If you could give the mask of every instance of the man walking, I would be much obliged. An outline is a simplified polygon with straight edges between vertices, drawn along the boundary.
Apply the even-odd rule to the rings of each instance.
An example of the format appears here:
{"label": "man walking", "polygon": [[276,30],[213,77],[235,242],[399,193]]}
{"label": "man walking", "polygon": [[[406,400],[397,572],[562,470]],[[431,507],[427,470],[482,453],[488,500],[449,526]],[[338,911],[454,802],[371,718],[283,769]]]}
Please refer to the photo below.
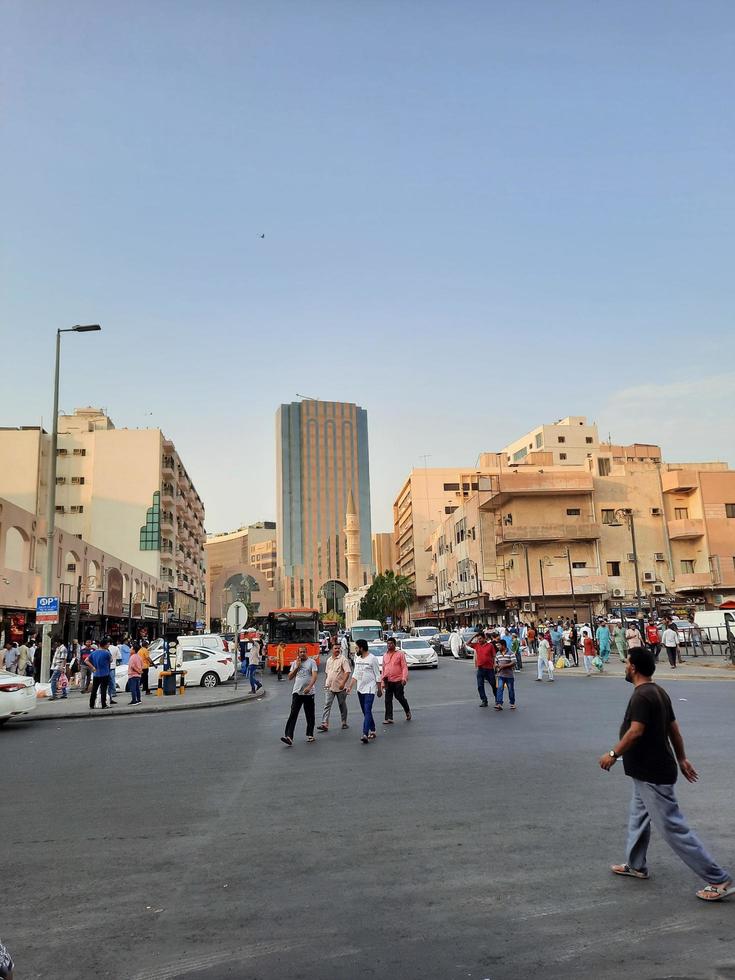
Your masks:
{"label": "man walking", "polygon": [[488,698],[484,683],[489,682],[494,699],[497,695],[495,671],[496,646],[486,638],[480,629],[470,644],[474,651],[474,658],[476,673],[476,683],[481,707],[488,707]]}
{"label": "man walking", "polygon": [[95,651],[94,643],[91,639],[87,639],[80,651],[80,678],[79,682],[82,695],[86,694],[89,688],[92,670],[91,672],[90,658]]}
{"label": "man walking", "polygon": [[120,654],[119,653],[119,647],[115,644],[111,642],[108,649],[109,649],[111,660],[109,688],[109,692],[110,700],[116,696],[116,669]]}
{"label": "man walking", "polygon": [[385,698],[385,714],[384,725],[393,724],[393,700],[394,696],[405,712],[406,721],[411,721],[412,716],[409,704],[405,696],[405,686],[408,680],[408,667],[404,652],[396,649],[396,640],[390,637],[387,641],[387,649],[383,661],[383,682]]}
{"label": "man walking", "polygon": [[347,695],[346,686],[349,681],[351,673],[351,665],[346,656],[342,653],[340,642],[335,639],[332,643],[331,653],[325,663],[325,702],[321,724],[317,727],[320,732],[327,732],[329,728],[329,719],[334,699],[337,698],[342,722],[342,729],[347,729]]}
{"label": "man walking", "polygon": [[17,673],[18,653],[18,644],[9,641],[5,643],[4,652],[4,666],[5,670],[11,673]]}
{"label": "man walking", "polygon": [[497,654],[495,660],[495,674],[497,682],[497,687],[495,705],[496,710],[503,710],[504,689],[507,687],[509,695],[510,708],[515,710],[514,670],[513,672],[514,657],[507,647],[507,639],[499,639],[497,643]]}
{"label": "man walking", "polygon": [[297,656],[292,665],[288,676],[288,680],[294,680],[291,711],[281,740],[290,747],[293,743],[293,738],[297,719],[302,707],[306,718],[306,726],[307,742],[314,742],[315,707],[314,690],[318,675],[318,670],[316,662],[308,656],[305,646],[299,646]]}
{"label": "man walking", "polygon": [[261,644],[259,638],[255,637],[252,642],[248,654],[248,677],[251,687],[251,693],[255,693],[263,686],[261,682],[257,680],[256,673],[260,666],[261,656]]}
{"label": "man walking", "polygon": [[[63,642],[59,641],[55,650],[52,662],[51,689],[51,700],[57,699],[57,693],[58,685],[62,675],[66,673],[68,651]],[[67,690],[65,687],[62,694],[62,700],[67,698]]]}
{"label": "man walking", "polygon": [[[101,709],[107,708],[107,698],[111,669],[111,659],[109,651],[109,641],[105,636],[98,647],[89,657],[88,662],[93,673],[92,686],[89,703],[90,709],[94,709],[98,690],[100,691]],[[110,697],[110,704],[115,704],[112,693]]]}
{"label": "man walking", "polygon": [[128,678],[127,689],[130,694],[131,699],[129,705],[141,704],[141,693],[140,680],[143,667],[141,658],[137,651],[131,651],[127,664],[128,668]]}
{"label": "man walking", "polygon": [[597,642],[599,655],[604,665],[609,661],[610,654],[611,638],[610,630],[606,622],[602,622],[597,628],[595,636]]}
{"label": "man walking", "polygon": [[24,640],[18,648],[17,673],[25,676],[27,672],[27,668],[29,661],[29,649]]}
{"label": "man walking", "polygon": [[457,628],[455,626],[450,633],[449,642],[450,651],[454,659],[461,660],[462,639]]}
{"label": "man walking", "polygon": [[665,649],[671,669],[676,669],[677,665],[678,641],[678,634],[670,618],[666,617],[664,620],[664,629],[662,637],[662,643]]}
{"label": "man walking", "polygon": [[149,672],[151,665],[150,653],[147,644],[146,640],[141,640],[138,646],[138,653],[141,659],[142,664],[141,681],[142,688],[147,696],[151,694],[149,683]]}
{"label": "man walking", "polygon": [[380,673],[380,665],[376,656],[369,653],[368,642],[362,638],[356,642],[357,653],[353,675],[350,681],[348,693],[357,685],[358,697],[363,716],[363,733],[360,740],[364,743],[376,739],[376,732],[374,719],[372,711],[375,696],[381,697],[383,688]]}
{"label": "man walking", "polygon": [[661,638],[659,632],[658,626],[653,620],[649,620],[645,630],[647,647],[652,654],[657,664],[660,652]]}
{"label": "man walking", "polygon": [[652,821],[662,833],[670,847],[707,884],[695,894],[704,901],[719,901],[735,892],[735,887],[730,873],[717,864],[701,842],[689,828],[679,806],[674,790],[678,767],[684,777],[693,784],[699,776],[686,755],[682,735],[668,694],[651,680],[655,671],[655,661],[650,651],[636,647],[628,653],[625,678],[635,687],[627,707],[617,744],[599,759],[600,768],[609,771],[621,756],[625,772],[633,781],[633,793],[629,815],[626,864],[610,866],[613,873],[640,879],[648,879],[647,856]]}
{"label": "man walking", "polygon": [[548,672],[548,678],[550,682],[554,682],[554,665],[553,654],[550,642],[546,635],[543,635],[538,643],[537,678],[539,682],[543,680],[544,671]]}

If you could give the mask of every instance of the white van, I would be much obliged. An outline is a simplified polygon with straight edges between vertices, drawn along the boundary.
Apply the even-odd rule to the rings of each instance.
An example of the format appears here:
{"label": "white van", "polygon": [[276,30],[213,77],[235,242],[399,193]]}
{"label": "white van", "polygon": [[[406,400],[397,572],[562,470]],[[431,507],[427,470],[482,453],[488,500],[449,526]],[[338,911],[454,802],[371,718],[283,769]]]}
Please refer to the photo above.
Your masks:
{"label": "white van", "polygon": [[415,627],[411,628],[410,635],[412,637],[416,637],[429,640],[439,632],[439,628],[436,626],[423,626],[419,627]]}
{"label": "white van", "polygon": [[[695,624],[700,627],[703,637],[708,639],[713,643],[724,643],[727,641],[726,628],[726,610],[697,610],[694,615]],[[731,631],[734,625],[731,619],[730,625]]]}

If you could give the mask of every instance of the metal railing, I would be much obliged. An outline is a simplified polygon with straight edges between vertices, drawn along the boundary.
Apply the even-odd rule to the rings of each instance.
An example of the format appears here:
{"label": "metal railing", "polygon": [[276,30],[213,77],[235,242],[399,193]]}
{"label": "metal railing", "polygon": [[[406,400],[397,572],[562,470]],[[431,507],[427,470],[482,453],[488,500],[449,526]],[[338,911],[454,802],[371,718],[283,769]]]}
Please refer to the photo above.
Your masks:
{"label": "metal railing", "polygon": [[683,654],[693,657],[719,657],[728,658],[735,664],[735,633],[726,626],[699,626],[695,625],[691,628],[678,629],[679,649]]}

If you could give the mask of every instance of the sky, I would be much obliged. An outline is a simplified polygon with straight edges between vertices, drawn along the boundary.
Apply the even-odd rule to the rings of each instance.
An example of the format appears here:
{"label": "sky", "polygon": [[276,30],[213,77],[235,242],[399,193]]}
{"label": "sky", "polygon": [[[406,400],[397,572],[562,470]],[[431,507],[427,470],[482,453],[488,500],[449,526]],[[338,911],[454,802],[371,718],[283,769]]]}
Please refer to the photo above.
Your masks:
{"label": "sky", "polygon": [[373,531],[391,529],[391,503],[411,466],[472,466],[480,452],[497,450],[535,425],[584,414],[615,441],[659,442],[669,460],[725,459],[733,465],[735,161],[735,4],[724,2],[544,0],[370,0],[143,0],[5,0],[0,13],[0,184],[2,188],[0,326],[3,373],[0,425],[50,424],[55,328],[98,321],[102,333],[64,336],[60,407],[104,406],[118,427],[158,426],[173,439],[205,504],[210,532],[275,517],[275,411],[298,395],[356,402],[369,412]]}

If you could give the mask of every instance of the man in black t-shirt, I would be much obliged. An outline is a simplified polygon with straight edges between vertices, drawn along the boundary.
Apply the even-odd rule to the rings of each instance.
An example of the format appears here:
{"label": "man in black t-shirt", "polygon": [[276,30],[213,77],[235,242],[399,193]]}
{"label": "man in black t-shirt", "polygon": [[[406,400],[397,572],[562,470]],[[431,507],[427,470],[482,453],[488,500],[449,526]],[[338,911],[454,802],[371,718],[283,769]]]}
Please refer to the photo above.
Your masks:
{"label": "man in black t-shirt", "polygon": [[622,755],[625,773],[633,779],[633,793],[629,816],[626,864],[611,866],[613,873],[640,879],[648,879],[646,859],[652,821],[674,851],[707,885],[695,894],[705,901],[718,901],[735,893],[735,885],[729,872],[717,864],[687,824],[678,804],[674,791],[678,768],[689,782],[695,782],[699,775],[686,757],[683,740],[668,694],[651,680],[655,670],[655,660],[650,651],[638,647],[628,652],[625,677],[635,688],[626,710],[617,745],[599,760],[600,767],[608,771]]}

